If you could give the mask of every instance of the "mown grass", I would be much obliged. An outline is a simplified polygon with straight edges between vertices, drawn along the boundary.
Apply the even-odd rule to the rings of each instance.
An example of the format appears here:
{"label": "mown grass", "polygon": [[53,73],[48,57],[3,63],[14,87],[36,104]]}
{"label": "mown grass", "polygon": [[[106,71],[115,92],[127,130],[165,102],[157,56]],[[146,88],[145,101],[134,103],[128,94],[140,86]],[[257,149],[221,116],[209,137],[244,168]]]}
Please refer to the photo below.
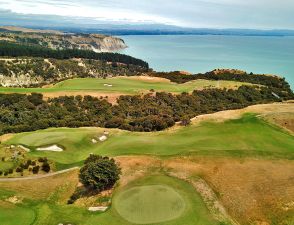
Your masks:
{"label": "mown grass", "polygon": [[[108,130],[110,133],[109,138],[104,142],[99,142],[95,145],[90,141],[94,137],[98,137],[103,134],[104,129],[98,128],[80,128],[76,129],[62,128],[55,128],[33,132],[17,134],[12,138],[4,143],[6,144],[21,144],[27,146],[33,150],[29,154],[35,157],[45,156],[54,161],[59,165],[59,169],[69,167],[80,163],[91,153],[110,156],[131,155],[145,155],[168,156],[192,154],[215,156],[228,156],[232,157],[255,156],[280,157],[282,158],[293,159],[294,155],[294,138],[288,133],[276,127],[270,125],[253,115],[249,114],[240,119],[227,121],[222,123],[206,122],[199,125],[193,125],[181,128],[159,132],[147,133],[130,132],[118,130]],[[42,146],[51,144],[57,144],[64,147],[64,152],[45,152],[35,151],[36,147]]]}
{"label": "mown grass", "polygon": [[[131,94],[139,94],[149,92],[152,88],[156,91],[163,91],[177,93],[190,92],[196,89],[202,89],[206,87],[217,88],[237,88],[242,85],[251,85],[251,84],[232,81],[220,81],[198,80],[188,82],[184,84],[180,84],[172,83],[168,81],[156,81],[149,80],[137,79],[133,77],[117,77],[113,78],[109,78],[105,79],[97,78],[77,78],[64,81],[56,84],[52,87],[44,88],[8,88],[0,87],[0,93],[30,93],[35,92],[39,93],[56,92],[62,92],[66,91],[73,92],[82,92],[86,91],[87,93],[92,92],[110,93]],[[111,85],[113,86],[106,86]]]}
{"label": "mown grass", "polygon": [[[47,198],[41,198],[43,199],[29,197],[25,193],[26,198],[23,202],[16,205],[6,202],[0,205],[0,212],[1,224],[10,225],[18,225],[20,221],[22,225],[36,224],[47,225],[57,224],[61,223],[66,224],[78,224],[91,225],[95,224],[108,225],[115,225],[119,224],[126,225],[132,225],[133,223],[129,222],[119,215],[116,209],[117,198],[121,192],[133,187],[148,185],[163,185],[176,190],[185,202],[185,209],[178,218],[172,220],[156,223],[162,225],[176,225],[180,224],[195,225],[214,225],[218,224],[212,217],[206,207],[201,198],[190,184],[180,180],[162,175],[158,175],[154,176],[148,176],[130,183],[125,187],[119,188],[114,192],[113,203],[109,210],[104,213],[96,212],[90,212],[83,208],[72,205],[67,205],[64,203],[58,203],[59,199],[58,198],[53,201]],[[3,192],[3,188],[0,182],[0,200]],[[17,190],[17,195],[22,196],[22,190]],[[53,192],[49,189],[52,194],[59,191],[57,187]],[[38,181],[31,181],[31,187]],[[51,186],[52,182],[48,182],[47,186]],[[68,197],[68,192],[64,194]],[[10,193],[10,197],[15,194]],[[44,188],[44,192],[48,189]]]}

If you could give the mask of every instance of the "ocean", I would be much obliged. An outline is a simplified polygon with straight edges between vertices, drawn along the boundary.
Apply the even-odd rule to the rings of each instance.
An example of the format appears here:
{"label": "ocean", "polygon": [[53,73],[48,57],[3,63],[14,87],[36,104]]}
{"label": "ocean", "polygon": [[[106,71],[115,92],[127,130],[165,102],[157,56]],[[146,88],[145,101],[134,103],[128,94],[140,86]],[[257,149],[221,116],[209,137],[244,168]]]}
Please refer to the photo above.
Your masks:
{"label": "ocean", "polygon": [[273,74],[285,77],[294,90],[294,37],[245,36],[191,35],[132,35],[130,36],[121,36],[129,47],[121,52],[122,53],[143,59],[149,63],[150,67],[157,71],[172,71],[176,70],[187,71],[193,73],[206,72],[218,68],[231,68],[244,70],[250,72],[264,74]]}

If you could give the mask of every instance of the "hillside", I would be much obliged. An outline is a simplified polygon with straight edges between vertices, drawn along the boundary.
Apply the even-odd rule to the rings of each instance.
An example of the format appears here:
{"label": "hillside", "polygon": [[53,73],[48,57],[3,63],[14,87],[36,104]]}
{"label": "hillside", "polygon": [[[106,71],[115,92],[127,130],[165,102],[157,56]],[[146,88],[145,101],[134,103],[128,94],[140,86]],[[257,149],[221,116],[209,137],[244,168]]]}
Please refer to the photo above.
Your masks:
{"label": "hillside", "polygon": [[66,79],[88,77],[95,78],[99,78],[121,76],[130,76],[139,75],[146,72],[146,68],[142,68],[141,66],[130,64],[129,65],[121,63],[109,62],[100,60],[82,59],[56,59],[50,58],[50,59],[26,57],[24,58],[0,58],[0,87],[39,87],[43,85],[55,83]]}
{"label": "hillside", "polygon": [[17,27],[7,27],[3,26],[5,27],[0,27],[0,40],[23,44],[27,44],[50,48],[55,49],[74,49],[89,50],[97,52],[108,52],[115,51],[123,49],[127,47],[123,40],[119,38],[115,37],[98,34],[83,34],[65,33],[57,31],[49,30],[36,30]]}

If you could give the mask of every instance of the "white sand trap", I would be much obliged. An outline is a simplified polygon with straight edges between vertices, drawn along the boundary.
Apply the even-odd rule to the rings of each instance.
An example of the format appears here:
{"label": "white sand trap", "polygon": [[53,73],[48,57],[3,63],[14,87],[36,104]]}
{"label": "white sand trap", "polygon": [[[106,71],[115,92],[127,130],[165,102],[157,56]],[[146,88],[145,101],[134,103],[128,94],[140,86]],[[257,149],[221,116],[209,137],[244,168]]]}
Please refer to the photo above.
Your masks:
{"label": "white sand trap", "polygon": [[91,140],[93,144],[96,144],[97,142],[97,140],[95,139],[93,139]]}
{"label": "white sand trap", "polygon": [[114,85],[108,84],[104,84],[104,86],[111,87]]}
{"label": "white sand trap", "polygon": [[107,136],[103,135],[99,137],[99,141],[101,141],[102,142],[107,140]]}
{"label": "white sand trap", "polygon": [[62,152],[63,150],[63,149],[56,145],[50,145],[52,146],[44,147],[40,147],[36,149],[39,151],[47,151]]}
{"label": "white sand trap", "polygon": [[107,207],[100,206],[98,207],[89,207],[88,210],[93,212],[98,211],[104,212],[109,208]]}
{"label": "white sand trap", "polygon": [[30,149],[22,145],[18,145],[18,147],[27,152],[30,152]]}

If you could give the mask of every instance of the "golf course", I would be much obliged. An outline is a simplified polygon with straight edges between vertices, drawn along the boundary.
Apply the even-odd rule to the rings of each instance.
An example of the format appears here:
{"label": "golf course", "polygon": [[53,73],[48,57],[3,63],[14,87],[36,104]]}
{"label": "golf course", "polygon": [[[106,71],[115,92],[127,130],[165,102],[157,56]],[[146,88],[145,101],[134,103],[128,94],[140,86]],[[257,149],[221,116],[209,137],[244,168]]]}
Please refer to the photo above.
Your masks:
{"label": "golf course", "polygon": [[39,93],[43,93],[46,97],[46,93],[56,94],[56,96],[63,94],[69,93],[80,94],[84,95],[83,91],[90,95],[96,93],[119,94],[137,94],[148,93],[151,89],[158,92],[161,91],[176,93],[188,92],[192,92],[194,90],[201,90],[205,88],[233,88],[235,89],[245,84],[248,85],[253,85],[248,83],[232,81],[220,81],[198,80],[193,81],[182,84],[173,83],[168,80],[161,78],[151,77],[136,76],[132,77],[116,77],[103,79],[91,78],[76,78],[67,80],[57,83],[54,85],[41,88],[26,88],[0,87],[0,93],[30,93],[34,92]]}
{"label": "golf course", "polygon": [[[294,140],[291,135],[277,127],[272,126],[252,114],[248,114],[239,119],[231,120],[221,123],[205,122],[199,125],[192,125],[187,127],[153,133],[140,133],[124,131],[113,129],[91,128],[52,128],[40,131],[17,134],[4,143],[8,145],[21,145],[25,146],[31,150],[28,154],[34,157],[47,157],[53,160],[60,169],[68,168],[73,165],[79,165],[91,153],[110,156],[131,155],[150,155],[163,156],[186,155],[190,154],[199,155],[224,156],[240,157],[245,156],[269,156],[293,158],[293,150]],[[40,151],[35,150],[39,147],[57,145],[64,147],[64,151],[60,152]],[[101,136],[106,129],[109,133],[109,137],[106,141],[95,143],[90,142],[93,138]],[[250,142],[246,141],[250,138]]]}
{"label": "golf course", "polygon": [[[153,70],[146,61],[119,53],[86,51],[81,48],[92,48],[83,42],[68,49],[68,44],[60,33],[60,42],[64,47],[52,49],[45,42],[44,46],[34,39],[26,38],[22,41],[33,42],[29,45],[1,42],[0,53],[4,57],[0,62],[0,225],[294,225],[294,163],[294,94],[289,84],[284,78],[272,75],[250,73],[236,69],[219,69],[194,75],[184,71],[162,72]],[[80,33],[75,41],[87,39],[98,48],[95,38],[99,37]],[[113,44],[107,35],[107,45]],[[50,33],[43,38],[48,41]]]}
{"label": "golf course", "polygon": [[[255,113],[244,113],[238,118],[234,118],[219,122],[211,120],[212,115],[200,122],[194,121],[190,126],[184,127],[176,126],[165,131],[148,133],[123,131],[118,129],[94,128],[53,128],[31,132],[26,132],[10,136],[1,142],[6,146],[16,146],[20,145],[30,150],[26,155],[33,160],[43,156],[55,164],[54,169],[62,173],[54,175],[37,179],[20,180],[0,182],[0,219],[8,225],[19,224],[19,218],[22,218],[22,224],[107,224],[158,224],[163,225],[192,224],[202,225],[239,224],[224,211],[211,205],[218,205],[220,196],[213,194],[207,198],[207,193],[214,192],[207,186],[196,184],[199,177],[207,177],[211,176],[193,169],[195,165],[207,167],[212,163],[213,167],[224,164],[223,159],[228,159],[230,165],[234,162],[250,163],[253,158],[261,160],[260,166],[268,167],[267,163],[275,159],[289,165],[285,175],[289,173],[294,155],[293,149],[294,141],[292,134],[280,127],[267,121]],[[77,168],[63,173],[62,170],[82,165],[84,160],[89,154],[95,154],[111,156],[116,158],[124,171],[119,185],[113,191],[110,205],[106,212],[90,212],[84,207],[100,202],[109,201],[110,198],[99,195],[94,199],[83,198],[73,205],[65,204],[78,183]],[[41,151],[37,148],[58,145],[63,151]],[[274,107],[287,112],[293,107],[290,103]],[[186,169],[176,166],[182,159]],[[254,173],[261,176],[265,175],[258,168]],[[1,164],[1,168],[8,168],[14,164]],[[285,221],[291,221],[290,211],[286,216]],[[99,141],[102,136],[108,137]],[[187,174],[183,177],[183,171]]]}

